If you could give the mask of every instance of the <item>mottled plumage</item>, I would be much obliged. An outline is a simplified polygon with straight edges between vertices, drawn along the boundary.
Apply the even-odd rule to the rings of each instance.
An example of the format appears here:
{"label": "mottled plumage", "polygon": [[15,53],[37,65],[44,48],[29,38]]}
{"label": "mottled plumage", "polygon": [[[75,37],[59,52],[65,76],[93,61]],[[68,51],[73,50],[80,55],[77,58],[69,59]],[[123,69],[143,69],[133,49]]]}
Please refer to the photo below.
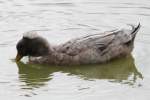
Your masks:
{"label": "mottled plumage", "polygon": [[[140,27],[140,24],[136,27],[132,25],[132,29],[124,29],[106,32],[97,34],[93,34],[86,36],[74,39],[69,41],[65,43],[55,47],[49,46],[49,52],[44,55],[39,56],[30,58],[30,62],[45,64],[49,64],[66,65],[71,65],[88,64],[101,63],[109,61],[109,60],[123,56],[126,56],[130,54],[133,48],[133,45],[134,39]],[[28,54],[28,56],[34,56],[30,54],[31,55]],[[42,42],[45,43],[46,45],[49,43]]]}

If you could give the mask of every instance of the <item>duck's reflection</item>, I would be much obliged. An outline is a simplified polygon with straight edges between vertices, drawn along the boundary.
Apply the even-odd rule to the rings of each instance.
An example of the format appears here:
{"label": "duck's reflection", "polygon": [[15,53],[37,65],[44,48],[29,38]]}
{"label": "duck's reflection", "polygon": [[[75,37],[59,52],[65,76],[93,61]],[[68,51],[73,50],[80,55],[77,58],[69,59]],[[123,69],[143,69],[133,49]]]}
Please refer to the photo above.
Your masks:
{"label": "duck's reflection", "polygon": [[28,86],[32,88],[37,87],[43,86],[44,85],[52,78],[51,76],[54,72],[58,72],[71,73],[68,75],[78,75],[83,79],[105,79],[109,81],[118,82],[120,83],[127,82],[125,83],[131,85],[135,83],[137,79],[142,78],[142,76],[140,72],[139,73],[134,63],[134,60],[132,56],[129,56],[131,57],[117,59],[105,64],[94,65],[78,66],[45,66],[39,65],[25,64],[21,62],[17,63],[19,71],[19,77],[20,81],[25,82],[26,86]]}

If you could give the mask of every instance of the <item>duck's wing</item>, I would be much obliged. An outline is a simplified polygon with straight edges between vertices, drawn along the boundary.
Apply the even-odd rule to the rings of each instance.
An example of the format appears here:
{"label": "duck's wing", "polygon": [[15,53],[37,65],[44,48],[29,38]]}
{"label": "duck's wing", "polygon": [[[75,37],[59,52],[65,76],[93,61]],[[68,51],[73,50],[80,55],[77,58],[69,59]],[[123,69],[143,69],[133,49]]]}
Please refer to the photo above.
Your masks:
{"label": "duck's wing", "polygon": [[106,32],[99,34],[95,34],[89,35],[79,38],[77,38],[73,40],[69,41],[66,43],[60,46],[59,47],[57,51],[60,52],[65,53],[69,55],[74,56],[86,50],[93,48],[97,49],[97,48],[101,50],[102,49],[106,48],[111,42],[115,37],[115,35],[119,32],[117,31],[108,31],[110,32]]}
{"label": "duck's wing", "polygon": [[129,25],[133,28],[131,29],[127,29],[115,30],[106,32],[99,34],[95,34],[89,35],[69,41],[66,43],[58,47],[57,51],[60,52],[67,54],[71,56],[74,56],[79,54],[80,53],[89,49],[93,49],[102,51],[108,47],[110,45],[108,44],[114,43],[115,45],[115,43],[119,45],[130,44],[132,44],[134,40],[135,36],[138,31],[140,27],[140,22],[137,26]]}

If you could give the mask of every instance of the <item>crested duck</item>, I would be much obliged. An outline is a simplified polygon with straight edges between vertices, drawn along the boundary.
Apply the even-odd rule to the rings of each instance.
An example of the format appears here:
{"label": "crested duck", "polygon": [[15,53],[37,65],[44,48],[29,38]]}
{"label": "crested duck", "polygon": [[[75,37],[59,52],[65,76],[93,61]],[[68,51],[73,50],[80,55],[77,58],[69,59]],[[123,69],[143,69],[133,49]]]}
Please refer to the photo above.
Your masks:
{"label": "crested duck", "polygon": [[38,35],[36,32],[32,31],[24,33],[23,38],[18,42],[16,46],[17,50],[16,62],[20,61],[22,57],[27,56],[29,56],[29,62],[32,63],[45,64],[64,65],[75,65],[90,64],[103,63],[115,58],[128,56],[132,52],[134,45],[134,41],[136,34],[140,28],[140,22],[137,26],[131,25],[132,29],[122,29],[113,31],[109,31],[102,33],[97,34],[93,34],[73,39],[63,44],[56,46],[51,46],[46,39]]}

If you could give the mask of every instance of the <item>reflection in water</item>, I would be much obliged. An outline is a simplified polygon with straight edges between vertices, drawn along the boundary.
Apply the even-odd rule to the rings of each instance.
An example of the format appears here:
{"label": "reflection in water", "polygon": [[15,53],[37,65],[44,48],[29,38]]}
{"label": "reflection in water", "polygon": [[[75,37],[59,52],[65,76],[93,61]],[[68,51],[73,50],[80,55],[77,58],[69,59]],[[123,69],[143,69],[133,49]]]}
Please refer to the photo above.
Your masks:
{"label": "reflection in water", "polygon": [[44,85],[51,79],[52,79],[52,75],[54,72],[58,72],[69,73],[69,75],[78,75],[83,79],[87,80],[92,79],[103,79],[107,80],[111,82],[116,82],[125,84],[134,85],[135,82],[136,84],[136,80],[140,78],[142,79],[142,75],[136,68],[135,63],[134,65],[134,60],[132,56],[129,56],[131,57],[117,59],[105,64],[80,66],[47,66],[37,65],[25,64],[21,62],[17,63],[19,70],[19,78],[21,82],[25,82],[26,86],[30,87],[31,88],[36,88],[40,87]]}

